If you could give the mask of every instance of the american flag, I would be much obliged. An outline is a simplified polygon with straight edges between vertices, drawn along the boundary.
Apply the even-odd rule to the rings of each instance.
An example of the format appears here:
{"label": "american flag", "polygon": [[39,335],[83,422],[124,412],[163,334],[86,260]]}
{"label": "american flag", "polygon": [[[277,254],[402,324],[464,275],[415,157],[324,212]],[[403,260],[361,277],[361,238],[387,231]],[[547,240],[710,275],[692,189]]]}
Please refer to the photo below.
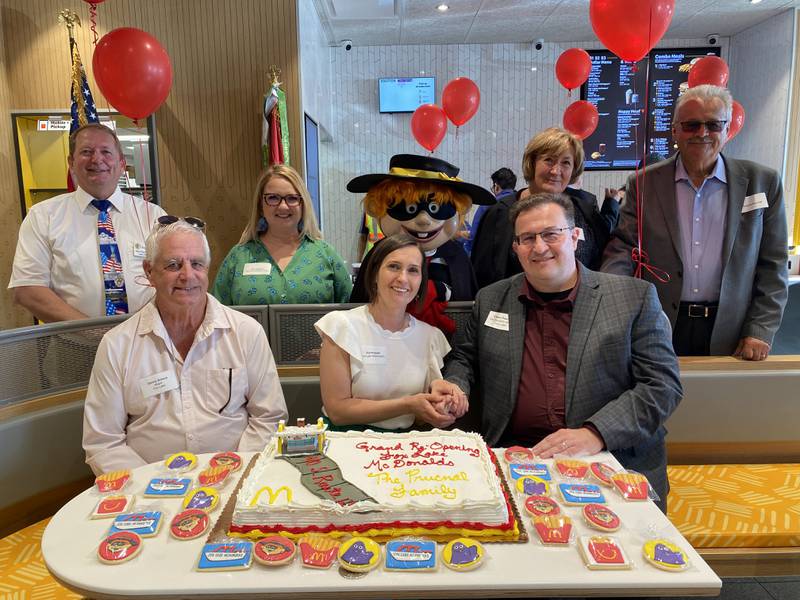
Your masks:
{"label": "american flag", "polygon": [[112,255],[108,257],[103,256],[103,260],[102,269],[103,273],[111,273],[122,272],[122,265],[116,257]]}
{"label": "american flag", "polygon": [[98,220],[98,234],[102,235],[104,234],[113,240],[115,240],[115,230],[112,222],[110,218],[108,218],[108,213],[106,213],[106,218],[102,220]]}
{"label": "american flag", "polygon": [[70,45],[72,62],[71,77],[71,119],[70,134],[80,127],[89,123],[98,123],[99,119],[91,92],[89,88],[85,72],[81,60],[77,44],[72,36],[70,36]]}

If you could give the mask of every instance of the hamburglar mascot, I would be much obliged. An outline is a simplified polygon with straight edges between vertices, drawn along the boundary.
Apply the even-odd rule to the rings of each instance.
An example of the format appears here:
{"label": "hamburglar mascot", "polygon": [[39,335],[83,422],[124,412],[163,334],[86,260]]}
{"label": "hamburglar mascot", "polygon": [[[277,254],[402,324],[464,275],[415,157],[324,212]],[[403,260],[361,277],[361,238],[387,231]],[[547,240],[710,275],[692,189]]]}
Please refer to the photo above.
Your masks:
{"label": "hamburglar mascot", "polygon": [[[419,319],[439,328],[450,336],[455,330],[455,322],[443,313],[448,301],[472,301],[477,291],[475,276],[468,256],[460,244],[452,239],[460,228],[472,204],[495,204],[493,193],[479,186],[464,182],[456,177],[460,169],[449,163],[435,157],[402,154],[391,157],[389,174],[369,174],[354,178],[346,185],[349,192],[366,193],[364,200],[365,212],[378,220],[382,231],[387,236],[403,232],[418,240],[427,257],[429,279],[424,303],[409,306],[409,312]],[[351,302],[367,302],[368,298],[362,276],[373,252],[369,252],[364,259],[351,296]]]}

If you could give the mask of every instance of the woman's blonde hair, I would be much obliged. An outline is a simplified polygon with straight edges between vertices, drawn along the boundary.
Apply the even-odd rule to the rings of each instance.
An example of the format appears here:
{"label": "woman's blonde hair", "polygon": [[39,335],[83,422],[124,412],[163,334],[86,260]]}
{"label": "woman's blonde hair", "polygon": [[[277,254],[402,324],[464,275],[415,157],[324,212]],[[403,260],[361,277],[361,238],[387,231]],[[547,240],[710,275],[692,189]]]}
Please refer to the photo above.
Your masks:
{"label": "woman's blonde hair", "polygon": [[465,193],[457,191],[445,184],[439,184],[434,182],[406,181],[394,178],[387,178],[374,186],[368,191],[364,199],[364,205],[366,213],[373,217],[380,219],[386,214],[389,208],[403,201],[414,204],[426,199],[430,194],[434,194],[438,202],[454,204],[459,217],[458,225],[460,229],[472,203],[470,196]]}
{"label": "woman's blonde hair", "polygon": [[538,158],[544,156],[557,156],[569,151],[572,155],[574,160],[573,170],[569,183],[574,183],[582,174],[584,167],[584,153],[582,141],[565,129],[554,127],[544,130],[535,135],[528,143],[525,149],[522,161],[523,176],[529,184],[533,182],[535,174],[535,163]]}
{"label": "woman's blonde hair", "polygon": [[273,177],[280,177],[288,181],[302,198],[301,220],[300,235],[305,236],[313,240],[319,240],[323,238],[318,226],[311,199],[311,195],[299,174],[295,169],[288,165],[278,164],[270,167],[261,173],[256,183],[250,218],[238,242],[242,244],[252,240],[259,240],[260,231],[258,227],[259,221],[263,215],[261,207],[263,202],[262,197],[264,188]]}

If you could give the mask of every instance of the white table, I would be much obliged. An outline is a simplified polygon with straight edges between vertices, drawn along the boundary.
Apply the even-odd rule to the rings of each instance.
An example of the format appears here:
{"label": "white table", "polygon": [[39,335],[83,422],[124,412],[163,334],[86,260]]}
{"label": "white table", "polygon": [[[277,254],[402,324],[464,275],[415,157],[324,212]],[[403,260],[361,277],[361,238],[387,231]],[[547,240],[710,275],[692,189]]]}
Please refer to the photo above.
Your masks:
{"label": "white table", "polygon": [[[137,494],[136,511],[156,502],[162,505],[165,520],[157,537],[144,539],[141,554],[126,563],[110,566],[100,563],[96,557],[97,546],[112,523],[112,519],[88,519],[98,497],[90,489],[73,499],[53,517],[42,538],[42,551],[48,569],[61,583],[79,593],[96,598],[149,597],[282,597],[411,598],[522,597],[547,596],[630,596],[719,595],[721,581],[652,502],[627,503],[609,489],[605,491],[609,506],[621,517],[624,526],[612,535],[620,539],[635,568],[625,571],[591,571],[585,568],[576,545],[565,548],[544,547],[539,543],[527,514],[517,498],[530,539],[527,543],[485,543],[486,557],[483,566],[471,572],[455,572],[441,566],[436,572],[384,572],[381,566],[359,579],[343,579],[335,566],[325,571],[301,567],[298,556],[291,565],[271,568],[254,563],[249,570],[199,573],[194,568],[206,536],[190,541],[177,541],[168,532],[170,519],[180,510],[181,499],[152,500],[141,496],[151,477],[156,476],[156,464],[134,470],[127,492]],[[679,573],[664,572],[646,562],[641,553],[642,537],[649,528],[679,543],[690,558],[691,568]],[[584,525],[579,507],[562,507],[564,513],[572,517],[577,535],[597,534]],[[236,483],[231,481],[223,490],[220,506],[211,515],[215,521]],[[617,465],[612,455],[603,453],[599,459]],[[200,456],[199,469],[206,466],[210,455]],[[251,455],[243,454],[246,465]]]}

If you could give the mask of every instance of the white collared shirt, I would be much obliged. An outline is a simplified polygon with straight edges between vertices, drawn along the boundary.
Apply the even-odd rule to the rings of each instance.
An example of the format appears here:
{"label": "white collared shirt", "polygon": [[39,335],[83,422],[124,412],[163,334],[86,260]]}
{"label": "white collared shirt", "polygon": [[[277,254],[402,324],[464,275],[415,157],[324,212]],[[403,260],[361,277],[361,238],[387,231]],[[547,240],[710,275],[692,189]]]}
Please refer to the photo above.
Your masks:
{"label": "white collared shirt", "polygon": [[[141,311],[107,333],[99,345],[87,392],[84,415],[83,442],[87,462],[96,474],[137,466],[162,460],[166,455],[180,451],[198,453],[235,450],[248,451],[262,450],[279,421],[288,415],[274,360],[263,328],[251,317],[223,305],[207,294],[206,315],[184,360],[180,355],[168,335],[154,302],[147,304]],[[153,395],[151,381],[161,373],[174,382],[172,388]]]}
{"label": "white collared shirt", "polygon": [[[105,299],[97,236],[98,210],[91,205],[92,197],[79,187],[75,192],[64,194],[33,205],[21,224],[9,287],[40,286],[51,288],[66,303],[90,317],[105,316]],[[110,212],[121,257],[130,313],[135,312],[151,299],[154,291],[147,285],[142,266],[144,243],[156,219],[166,213],[162,208],[117,190],[108,199],[112,205]]]}

